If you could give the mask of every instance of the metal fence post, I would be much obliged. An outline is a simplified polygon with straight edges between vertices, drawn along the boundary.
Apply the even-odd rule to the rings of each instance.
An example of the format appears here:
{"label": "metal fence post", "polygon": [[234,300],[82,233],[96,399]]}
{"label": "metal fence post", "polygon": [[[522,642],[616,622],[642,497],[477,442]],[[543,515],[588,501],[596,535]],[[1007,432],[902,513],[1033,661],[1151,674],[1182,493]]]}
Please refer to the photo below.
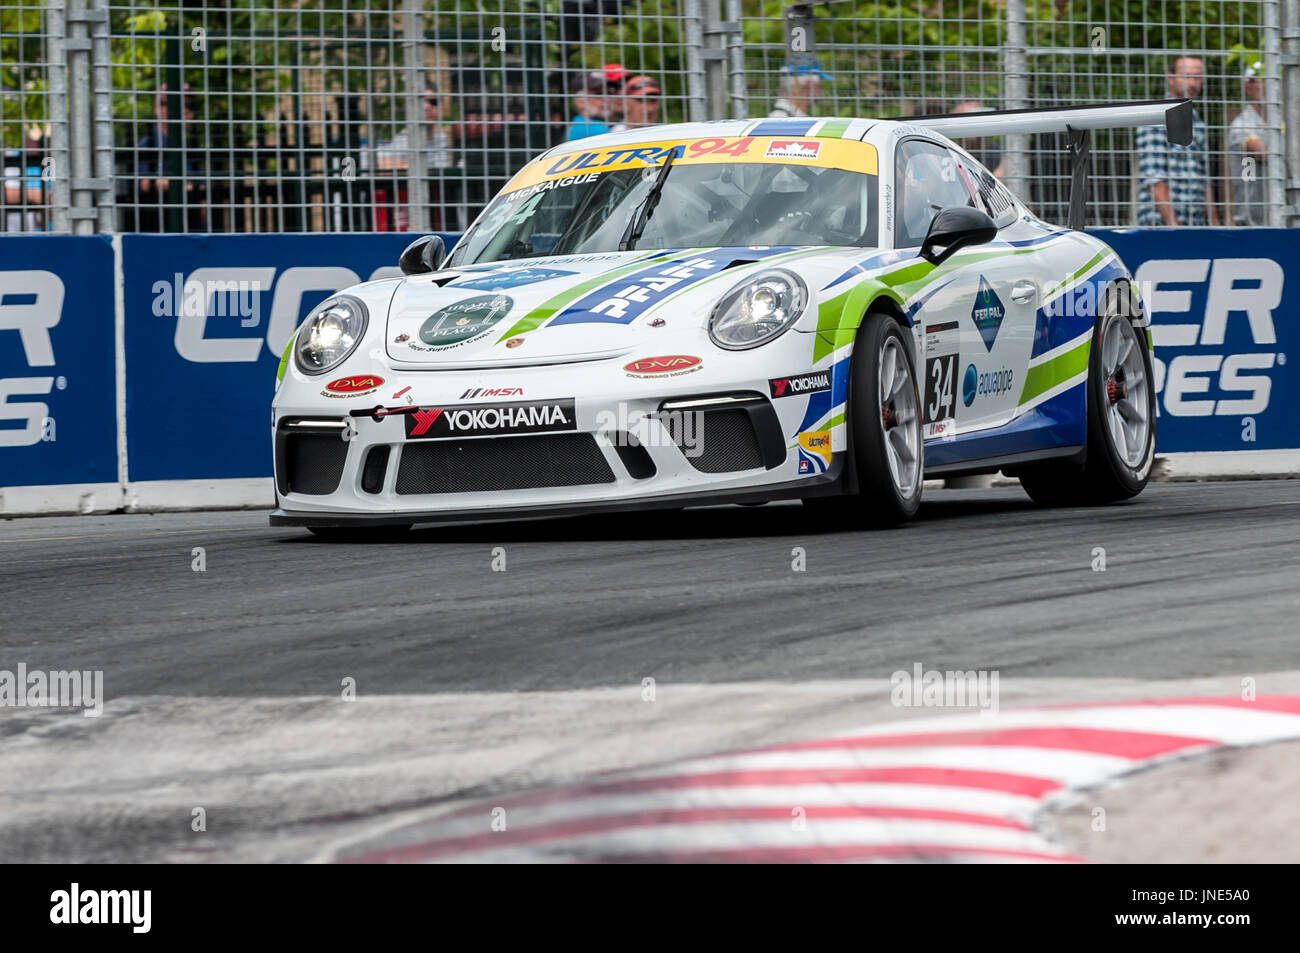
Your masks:
{"label": "metal fence post", "polygon": [[[1024,0],[1006,0],[1006,39],[1003,53],[1006,97],[1005,109],[1030,108],[1029,87],[1027,26]],[[1029,139],[1024,135],[1008,135],[1006,139],[1006,174],[1004,178],[1008,188],[1024,202],[1032,205],[1032,197],[1029,190],[1028,159]]]}
{"label": "metal fence post", "polygon": [[46,49],[50,87],[48,102],[48,113],[51,129],[49,157],[52,164],[47,171],[51,180],[52,225],[55,232],[64,233],[71,231],[69,213],[70,203],[70,177],[71,170],[68,125],[66,50],[67,25],[64,8],[51,5],[45,12],[48,41]]}
{"label": "metal fence post", "polygon": [[[726,48],[728,44],[728,25],[721,21],[721,0],[702,0],[703,20],[702,30],[704,47],[701,54],[703,62],[706,96],[706,118],[711,121],[729,117],[728,72],[729,52]],[[735,30],[739,30],[739,23],[733,25]]]}
{"label": "metal fence post", "polygon": [[64,42],[67,59],[67,117],[69,168],[64,174],[70,176],[70,207],[67,212],[72,232],[76,234],[93,234],[98,215],[92,206],[93,200],[92,163],[93,139],[91,119],[91,93],[89,19],[85,0],[69,0],[65,18],[67,37]]}
{"label": "metal fence post", "polygon": [[726,0],[726,22],[720,25],[726,34],[730,92],[730,119],[748,119],[748,106],[747,87],[744,63],[744,41],[742,29],[742,15],[741,0]]}
{"label": "metal fence post", "polygon": [[1280,173],[1286,177],[1284,191],[1286,203],[1284,223],[1290,227],[1300,227],[1300,0],[1283,0],[1281,14],[1281,31],[1282,55],[1278,58],[1282,74],[1281,90],[1283,110],[1282,114],[1291,120],[1286,123],[1283,156],[1279,157]]}
{"label": "metal fence post", "polygon": [[93,184],[98,215],[97,230],[106,234],[116,231],[115,212],[115,195],[112,183],[114,168],[113,112],[111,81],[111,55],[109,39],[109,0],[91,0],[92,83],[94,136]]}
{"label": "metal fence post", "polygon": [[[1270,131],[1282,129],[1282,109],[1281,51],[1278,0],[1264,0],[1263,12],[1264,104],[1264,119]],[[1282,227],[1285,221],[1285,157],[1271,151],[1276,141],[1274,135],[1269,135],[1266,144],[1269,148],[1265,160],[1265,184],[1268,207],[1268,224],[1273,227]],[[1239,170],[1233,170],[1234,175],[1241,174]]]}
{"label": "metal fence post", "polygon": [[409,230],[418,233],[427,232],[429,227],[428,189],[425,141],[426,134],[423,105],[425,81],[423,13],[421,0],[404,0],[403,21],[403,41],[406,82],[405,103],[409,177],[408,188]]}
{"label": "metal fence post", "polygon": [[686,73],[688,121],[704,121],[708,116],[706,83],[703,61],[704,42],[703,35],[703,19],[700,0],[683,0],[683,44],[686,57]]}

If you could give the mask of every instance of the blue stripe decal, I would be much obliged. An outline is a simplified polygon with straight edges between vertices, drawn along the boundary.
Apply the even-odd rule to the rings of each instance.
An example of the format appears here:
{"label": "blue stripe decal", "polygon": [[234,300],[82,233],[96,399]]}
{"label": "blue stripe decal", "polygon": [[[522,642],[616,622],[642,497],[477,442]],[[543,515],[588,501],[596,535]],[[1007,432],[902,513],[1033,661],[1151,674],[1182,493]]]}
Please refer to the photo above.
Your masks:
{"label": "blue stripe decal", "polygon": [[1030,451],[1085,445],[1087,441],[1085,404],[1086,380],[1020,415],[1001,427],[960,435],[953,439],[933,438],[925,442],[925,461],[928,466],[941,466]]}
{"label": "blue stripe decal", "polygon": [[682,253],[672,260],[661,262],[594,290],[576,301],[551,320],[546,326],[595,323],[631,324],[670,295],[705,277],[717,273],[736,260],[759,260],[794,250],[793,245],[758,249],[733,247]]}
{"label": "blue stripe decal", "polygon": [[807,136],[817,120],[784,119],[780,120],[771,120],[760,123],[757,127],[748,133],[749,136]]}
{"label": "blue stripe decal", "polygon": [[799,432],[806,431],[821,418],[826,416],[835,407],[845,403],[847,397],[850,356],[842,359],[831,367],[832,390],[817,392],[810,395],[804,417],[790,437],[795,438]]}
{"label": "blue stripe decal", "polygon": [[1117,259],[1097,270],[1090,278],[1066,292],[1051,304],[1051,314],[1043,307],[1038,307],[1031,355],[1031,360],[1094,329],[1098,293],[1108,282],[1124,277],[1124,269]]}
{"label": "blue stripe decal", "polygon": [[820,290],[825,291],[844,281],[856,275],[862,274],[872,268],[885,267],[915,256],[909,252],[896,250],[876,253],[853,265],[842,274]]}
{"label": "blue stripe decal", "polygon": [[905,316],[910,326],[914,325],[915,316],[918,310],[933,296],[948,285],[955,281],[958,276],[954,274],[940,284],[930,289],[920,298],[907,308]]}

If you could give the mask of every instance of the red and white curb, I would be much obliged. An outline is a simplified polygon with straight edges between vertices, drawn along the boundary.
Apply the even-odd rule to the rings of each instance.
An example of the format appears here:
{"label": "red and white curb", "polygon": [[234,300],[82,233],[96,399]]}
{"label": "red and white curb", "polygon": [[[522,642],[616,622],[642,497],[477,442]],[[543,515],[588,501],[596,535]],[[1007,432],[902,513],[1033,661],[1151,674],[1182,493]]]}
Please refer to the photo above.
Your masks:
{"label": "red and white curb", "polygon": [[1233,698],[1178,699],[1004,711],[889,723],[822,739],[679,761],[651,768],[598,775],[583,783],[487,800],[429,820],[409,822],[340,851],[335,858],[345,862],[782,862],[905,860],[1037,862],[1080,861],[1033,830],[1033,817],[1052,798],[1162,762],[1223,748],[1300,739],[1300,696],[1273,696],[1249,701]]}

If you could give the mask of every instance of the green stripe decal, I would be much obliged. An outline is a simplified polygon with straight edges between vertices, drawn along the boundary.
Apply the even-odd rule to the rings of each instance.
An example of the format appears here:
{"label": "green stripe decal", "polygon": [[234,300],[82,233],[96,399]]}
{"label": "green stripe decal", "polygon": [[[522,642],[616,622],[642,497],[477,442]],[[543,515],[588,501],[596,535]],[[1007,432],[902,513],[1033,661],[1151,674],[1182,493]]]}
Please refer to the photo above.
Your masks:
{"label": "green stripe decal", "polygon": [[816,134],[817,137],[832,138],[842,138],[852,120],[850,119],[835,119],[826,122]]}
{"label": "green stripe decal", "polygon": [[1027,371],[1023,388],[1018,403],[1022,405],[1060,384],[1078,375],[1087,371],[1091,341],[1086,340],[1078,346],[1044,363],[1030,367]]}
{"label": "green stripe decal", "polygon": [[299,332],[295,332],[291,337],[283,353],[277,372],[277,381],[281,381],[286,369],[290,354],[295,343]]}

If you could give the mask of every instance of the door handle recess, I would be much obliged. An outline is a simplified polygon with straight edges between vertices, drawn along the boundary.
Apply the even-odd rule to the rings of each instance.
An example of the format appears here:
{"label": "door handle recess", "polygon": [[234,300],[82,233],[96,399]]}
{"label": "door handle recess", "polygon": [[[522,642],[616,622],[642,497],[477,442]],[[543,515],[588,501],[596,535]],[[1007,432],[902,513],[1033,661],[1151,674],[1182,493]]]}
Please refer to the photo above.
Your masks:
{"label": "door handle recess", "polygon": [[1017,284],[1012,288],[1011,295],[1012,300],[1018,303],[1023,303],[1027,301],[1034,295],[1036,288],[1031,282],[1022,282]]}

